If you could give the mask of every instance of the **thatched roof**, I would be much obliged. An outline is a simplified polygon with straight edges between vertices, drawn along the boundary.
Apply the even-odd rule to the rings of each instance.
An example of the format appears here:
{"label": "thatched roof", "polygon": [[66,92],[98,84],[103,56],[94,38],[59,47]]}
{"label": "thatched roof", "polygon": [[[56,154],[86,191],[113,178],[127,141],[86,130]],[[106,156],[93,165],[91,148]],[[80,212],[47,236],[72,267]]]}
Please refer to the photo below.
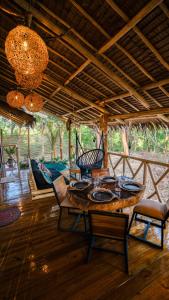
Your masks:
{"label": "thatched roof", "polygon": [[[32,27],[45,41],[48,46],[50,60],[42,83],[36,91],[42,95],[46,101],[45,110],[63,117],[75,117],[78,122],[96,121],[104,112],[111,115],[110,121],[120,125],[127,123],[129,119],[138,119],[141,115],[143,122],[150,116],[162,124],[169,123],[169,7],[169,1],[149,0],[115,0],[64,0],[54,1],[50,0],[32,1],[32,5],[26,0],[16,0],[12,1],[6,0],[0,10],[1,27],[0,74],[0,87],[1,95],[5,97],[8,91],[16,86],[14,74],[4,54],[4,42],[8,32],[18,24],[23,24],[23,18],[16,17],[5,12],[4,8],[22,16],[25,15],[26,10],[30,10],[33,15]],[[125,116],[119,120],[121,114]],[[146,113],[139,115],[142,111]]]}
{"label": "thatched roof", "polygon": [[6,103],[2,101],[0,101],[0,115],[6,118],[11,120],[16,123],[20,126],[33,126],[36,120],[35,119],[32,115],[28,114],[21,110],[16,109],[11,107]]}

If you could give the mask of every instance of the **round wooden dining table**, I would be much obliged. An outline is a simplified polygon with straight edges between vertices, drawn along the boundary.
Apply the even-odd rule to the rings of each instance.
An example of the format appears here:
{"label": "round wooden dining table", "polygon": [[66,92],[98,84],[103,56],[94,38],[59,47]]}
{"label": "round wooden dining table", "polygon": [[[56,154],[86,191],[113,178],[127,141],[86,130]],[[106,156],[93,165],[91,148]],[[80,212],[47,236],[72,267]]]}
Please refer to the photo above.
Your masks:
{"label": "round wooden dining table", "polygon": [[75,207],[84,211],[93,210],[112,211],[135,205],[136,204],[142,199],[144,192],[145,188],[143,185],[141,190],[137,192],[130,192],[120,188],[118,188],[118,192],[115,184],[111,184],[105,183],[107,184],[102,184],[99,186],[110,190],[118,196],[110,202],[101,203],[97,203],[90,200],[89,194],[93,189],[94,188],[92,184],[89,187],[82,191],[73,189],[72,187],[68,188],[69,199],[70,201]]}

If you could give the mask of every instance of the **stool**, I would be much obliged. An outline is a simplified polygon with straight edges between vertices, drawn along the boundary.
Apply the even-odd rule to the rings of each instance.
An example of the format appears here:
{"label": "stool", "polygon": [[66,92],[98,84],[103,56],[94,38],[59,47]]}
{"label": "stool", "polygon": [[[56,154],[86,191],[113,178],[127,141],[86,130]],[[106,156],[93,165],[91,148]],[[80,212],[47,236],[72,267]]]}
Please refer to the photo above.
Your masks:
{"label": "stool", "polygon": [[[163,249],[163,231],[165,227],[165,223],[169,215],[169,211],[166,204],[163,204],[157,201],[146,199],[144,199],[139,202],[134,208],[128,231],[129,236],[142,241],[158,248]],[[161,228],[161,241],[160,245],[152,242],[146,239],[148,231],[151,225],[154,226]],[[147,224],[147,225],[144,231],[144,235],[143,238],[141,237],[136,236],[129,233],[132,225],[133,220],[139,221],[144,223]],[[158,224],[148,220],[139,218],[137,215],[140,215],[160,221],[160,224]]]}

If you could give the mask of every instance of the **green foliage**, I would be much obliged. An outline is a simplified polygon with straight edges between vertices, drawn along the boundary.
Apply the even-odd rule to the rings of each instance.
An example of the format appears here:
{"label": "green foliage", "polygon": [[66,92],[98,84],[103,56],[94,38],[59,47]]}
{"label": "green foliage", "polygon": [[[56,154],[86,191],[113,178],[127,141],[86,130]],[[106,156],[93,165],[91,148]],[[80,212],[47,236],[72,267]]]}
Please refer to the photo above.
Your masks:
{"label": "green foliage", "polygon": [[8,146],[10,147],[5,147],[4,150],[8,155],[10,158],[14,153],[15,155],[15,146],[11,147],[13,146]]}
{"label": "green foliage", "polygon": [[28,169],[29,167],[29,165],[27,161],[22,161],[19,163],[20,169]]}
{"label": "green foliage", "polygon": [[[39,115],[36,114],[36,124],[34,128],[30,130],[31,149],[32,153],[39,153],[39,157],[45,155],[45,153],[52,154],[50,158],[56,162],[60,162],[60,149],[59,151],[61,137],[62,135],[64,141],[63,144],[63,158],[68,157],[68,133],[65,126],[65,123],[53,116]],[[157,153],[169,153],[169,130],[164,128],[151,130],[147,129],[143,130],[140,126],[141,129],[131,128],[129,136],[130,151],[134,153],[147,151]],[[72,125],[72,135],[71,139],[72,151],[72,162],[75,158],[76,129],[78,134],[82,146],[85,151],[96,148],[97,142],[97,133],[95,127],[82,125],[80,127],[76,128]],[[18,143],[19,137],[19,127],[15,124],[0,116],[0,128],[3,130],[4,144],[13,144]],[[123,152],[123,146],[121,136],[121,130],[113,130],[109,129],[108,136],[108,151]],[[22,130],[22,137],[20,141],[21,145],[20,149],[24,149],[24,154],[27,155],[27,129],[23,127]],[[15,150],[8,150],[6,146],[6,150],[4,150],[8,156],[14,154]],[[43,157],[39,160],[44,163],[45,157]],[[41,151],[43,146],[46,151]],[[45,136],[45,142],[42,141]]]}

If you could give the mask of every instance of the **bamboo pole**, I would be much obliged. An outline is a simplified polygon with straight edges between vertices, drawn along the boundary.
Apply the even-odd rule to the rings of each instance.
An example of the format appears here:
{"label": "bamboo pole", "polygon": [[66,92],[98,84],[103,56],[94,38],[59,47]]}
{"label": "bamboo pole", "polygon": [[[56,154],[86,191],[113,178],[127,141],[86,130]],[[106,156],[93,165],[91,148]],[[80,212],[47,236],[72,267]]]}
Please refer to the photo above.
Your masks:
{"label": "bamboo pole", "polygon": [[[80,53],[94,64],[106,74],[110,79],[114,81],[116,85],[120,85],[124,88],[131,92],[144,107],[149,108],[149,105],[142,95],[138,93],[136,89],[126,82],[126,81],[116,74],[109,68],[104,64],[94,55],[87,49],[82,46],[70,33],[65,34],[65,32],[57,25],[53,23],[53,22],[46,18],[44,18],[43,14],[33,7],[29,5],[26,1],[22,0],[14,0],[18,5],[25,9],[29,9],[33,16],[34,16],[41,22],[56,34],[63,37],[61,38],[70,45],[77,49]],[[158,3],[161,1],[153,0],[151,2],[147,4],[148,7],[152,5],[153,2]],[[139,16],[140,18],[142,15],[142,10]],[[101,109],[98,105],[97,109]],[[138,15],[136,15],[137,20],[138,19]],[[71,91],[72,94],[75,92]],[[153,9],[151,8],[150,12]],[[89,105],[91,105],[91,101]],[[66,87],[63,88],[67,89]],[[74,95],[72,95],[74,97],[75,93]]]}
{"label": "bamboo pole", "polygon": [[124,154],[128,156],[129,154],[128,140],[128,136],[126,128],[122,128],[121,134],[123,146],[124,152]]}
{"label": "bamboo pole", "polygon": [[101,127],[103,131],[103,135],[104,151],[104,168],[108,168],[108,119],[106,115],[103,115],[100,122],[101,122],[101,126],[99,127]]}
{"label": "bamboo pole", "polygon": [[27,131],[27,135],[28,149],[28,157],[29,159],[31,155],[30,152],[30,129],[28,126]]}
{"label": "bamboo pole", "polygon": [[102,47],[101,48],[98,53],[103,53],[106,51],[121,38],[134,27],[135,27],[137,23],[138,23],[147,15],[157,6],[164,0],[152,0],[146,4],[134,17],[130,20],[129,21],[117,34],[113,37]]}
{"label": "bamboo pole", "polygon": [[71,149],[71,123],[70,123],[68,131],[68,148],[69,162],[69,166],[71,169],[72,164],[71,159],[72,152],[71,154],[72,147]]}
{"label": "bamboo pole", "polygon": [[[164,59],[158,51],[152,44],[144,35],[141,31],[138,26],[134,26],[136,27],[133,27],[133,30],[147,47],[147,48],[151,49],[150,50],[163,66],[168,70],[169,70],[169,64]],[[106,0],[106,1],[110,6],[125,22],[129,22],[129,18],[113,0]],[[167,6],[166,8],[165,4],[161,3],[159,6],[167,16],[169,16]]]}
{"label": "bamboo pole", "polygon": [[164,107],[166,108],[162,107],[164,108],[160,108],[147,111],[143,111],[131,113],[115,115],[113,115],[109,117],[109,121],[117,119],[126,119],[142,117],[150,116],[155,115],[153,116],[160,114],[165,114],[169,113],[169,107]]}

